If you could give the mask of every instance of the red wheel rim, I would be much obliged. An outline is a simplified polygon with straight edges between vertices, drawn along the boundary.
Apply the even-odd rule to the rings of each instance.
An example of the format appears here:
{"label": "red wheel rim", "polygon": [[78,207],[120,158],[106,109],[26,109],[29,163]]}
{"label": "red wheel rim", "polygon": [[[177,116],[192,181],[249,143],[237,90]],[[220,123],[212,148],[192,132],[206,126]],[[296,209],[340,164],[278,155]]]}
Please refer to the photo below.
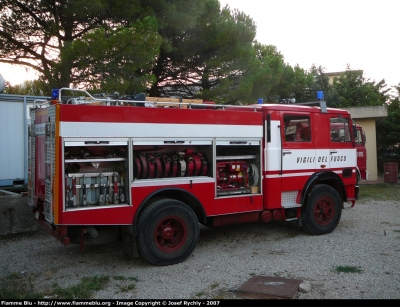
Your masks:
{"label": "red wheel rim", "polygon": [[335,213],[335,207],[331,199],[327,197],[321,197],[316,203],[315,207],[314,208],[314,217],[316,222],[321,225],[326,225],[330,223],[334,217]]}
{"label": "red wheel rim", "polygon": [[176,217],[168,217],[160,222],[157,226],[155,230],[154,237],[156,244],[161,251],[166,252],[172,252],[177,250],[182,247],[186,240],[187,236],[187,229],[186,225],[180,218]]}

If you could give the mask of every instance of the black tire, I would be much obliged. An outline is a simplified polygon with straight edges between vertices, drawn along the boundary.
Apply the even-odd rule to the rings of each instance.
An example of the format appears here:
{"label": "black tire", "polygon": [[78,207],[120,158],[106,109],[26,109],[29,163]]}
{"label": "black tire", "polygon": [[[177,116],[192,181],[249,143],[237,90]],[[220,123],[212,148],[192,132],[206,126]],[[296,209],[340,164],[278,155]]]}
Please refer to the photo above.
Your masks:
{"label": "black tire", "polygon": [[179,201],[171,199],[161,199],[153,202],[140,214],[138,221],[138,230],[137,245],[140,256],[149,263],[158,266],[170,265],[182,262],[189,257],[195,248],[199,239],[200,227],[196,215],[190,207]]}
{"label": "black tire", "polygon": [[303,230],[306,232],[313,235],[322,235],[330,233],[336,228],[341,218],[342,206],[342,201],[338,193],[335,189],[328,185],[320,184],[322,185],[317,185],[313,188],[302,212],[301,217],[301,222]]}

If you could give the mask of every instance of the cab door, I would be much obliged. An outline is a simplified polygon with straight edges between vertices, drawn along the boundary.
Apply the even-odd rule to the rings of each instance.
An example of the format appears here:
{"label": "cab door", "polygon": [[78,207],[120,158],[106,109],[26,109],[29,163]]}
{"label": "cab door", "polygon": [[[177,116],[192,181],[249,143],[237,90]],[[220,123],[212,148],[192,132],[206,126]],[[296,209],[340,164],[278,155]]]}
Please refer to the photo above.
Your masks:
{"label": "cab door", "polygon": [[[340,176],[350,176],[357,165],[357,152],[355,148],[355,137],[351,135],[356,132],[353,131],[351,118],[345,117],[340,114],[331,114],[330,117],[330,127],[331,131],[330,144],[330,164],[329,166],[330,170],[336,173]],[[344,174],[342,170],[346,170]]]}
{"label": "cab door", "polygon": [[[330,163],[327,156],[317,157],[316,153],[313,123],[310,113],[300,113],[302,112],[291,113],[281,112],[281,119],[282,147],[282,164],[281,168],[282,172],[281,178],[282,198],[282,205],[285,206],[285,202],[290,203],[294,203],[299,191],[301,191],[309,177],[316,171],[317,165],[326,164]],[[288,197],[291,200],[283,200]]]}

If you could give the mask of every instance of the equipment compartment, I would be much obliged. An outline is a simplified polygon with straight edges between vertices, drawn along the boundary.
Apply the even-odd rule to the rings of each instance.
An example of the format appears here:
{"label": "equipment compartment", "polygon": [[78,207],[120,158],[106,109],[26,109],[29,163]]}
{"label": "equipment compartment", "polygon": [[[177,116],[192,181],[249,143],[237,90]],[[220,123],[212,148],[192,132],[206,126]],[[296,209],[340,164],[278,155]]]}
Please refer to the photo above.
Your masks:
{"label": "equipment compartment", "polygon": [[64,153],[64,174],[65,208],[71,209],[114,205],[127,204],[127,195],[128,189],[125,189],[128,183],[126,176],[127,150],[127,142],[89,141],[84,142],[65,142]]}
{"label": "equipment compartment", "polygon": [[134,166],[134,178],[137,179],[170,178],[175,177],[212,176],[212,170],[210,162],[212,159],[212,145],[183,145],[179,142],[177,142],[173,145],[139,145],[133,147],[134,157],[133,168]]}
{"label": "equipment compartment", "polygon": [[258,193],[261,186],[260,181],[261,176],[260,171],[260,142],[230,142],[225,144],[217,145],[216,152],[216,161],[217,196],[222,196],[242,194]]}

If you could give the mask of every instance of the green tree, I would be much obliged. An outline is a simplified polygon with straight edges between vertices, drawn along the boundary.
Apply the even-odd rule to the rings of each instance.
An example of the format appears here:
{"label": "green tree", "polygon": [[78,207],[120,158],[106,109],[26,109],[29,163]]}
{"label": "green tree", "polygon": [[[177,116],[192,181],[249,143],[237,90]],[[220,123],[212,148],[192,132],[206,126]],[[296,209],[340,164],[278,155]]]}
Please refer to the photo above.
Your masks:
{"label": "green tree", "polygon": [[296,103],[315,101],[312,87],[314,83],[314,75],[308,72],[301,68],[298,64],[293,67],[287,64],[283,65],[283,73],[278,83],[272,88],[267,101],[279,103],[284,99],[290,99],[294,98]]}
{"label": "green tree", "polygon": [[[253,20],[246,15],[236,10],[231,12],[228,6],[221,10],[218,0],[205,0],[203,10],[198,14],[193,14],[192,18],[194,23],[184,31],[179,28],[160,26],[159,31],[164,41],[156,63],[152,69],[144,73],[156,76],[157,82],[151,87],[150,96],[200,97],[217,101],[233,102],[244,99],[243,93],[249,90],[247,82],[242,82],[250,63],[256,59],[252,45],[255,35],[255,25]],[[161,17],[156,15],[159,24],[166,24],[159,21]]]}
{"label": "green tree", "polygon": [[372,81],[363,77],[363,72],[359,70],[351,70],[348,64],[346,71],[339,77],[334,79],[333,84],[336,94],[331,101],[332,106],[346,108],[350,107],[373,106],[378,106],[388,102],[390,97],[389,94],[390,89],[388,89],[384,79],[378,82]]}
{"label": "green tree", "polygon": [[[134,67],[146,66],[149,58],[154,57],[158,52],[158,37],[155,25],[156,21],[150,17],[145,18],[147,10],[141,6],[140,1],[122,0],[72,0],[56,1],[2,0],[0,4],[0,62],[4,63],[22,65],[32,68],[38,72],[41,80],[51,87],[64,87],[84,81],[88,81],[88,74],[93,73],[93,78],[104,77],[100,72],[104,70],[104,64],[110,61],[113,68],[117,70],[116,60],[125,58],[119,54],[118,49],[138,49],[147,55],[134,59],[143,63],[136,63]],[[81,60],[87,56],[84,63],[100,65],[97,69],[87,68],[82,69]],[[89,48],[84,48],[89,46],[109,49],[96,50]],[[123,71],[125,62],[121,61],[119,69]],[[99,54],[103,52],[104,59],[102,63]],[[142,45],[143,49],[131,45]],[[131,69],[132,65],[127,64],[127,69]],[[137,33],[135,26],[140,26]]]}
{"label": "green tree", "polygon": [[[98,91],[130,93],[144,91],[153,96],[171,96],[204,98],[226,103],[253,103],[260,97],[274,96],[286,67],[289,72],[290,66],[284,66],[283,56],[273,46],[265,46],[255,41],[256,27],[254,21],[244,13],[225,7],[221,9],[218,0],[85,0],[48,1],[5,0],[0,3],[0,62],[23,65],[33,68],[39,72],[40,80],[50,88],[74,86]],[[292,91],[299,97],[300,81]],[[298,79],[297,73],[301,70],[297,67],[295,71]]]}
{"label": "green tree", "polygon": [[4,94],[26,95],[33,96],[49,96],[49,94],[46,85],[42,82],[38,80],[27,80],[29,81],[25,81],[21,84],[20,84],[13,86],[7,81],[6,80],[5,85]]}
{"label": "green tree", "polygon": [[[377,122],[376,128],[377,134],[376,143],[377,141],[378,170],[381,172],[383,171],[383,162],[398,162],[400,166],[400,100],[399,98],[400,94],[400,84],[394,88],[397,92],[397,96],[393,97],[388,105],[388,116]],[[391,157],[385,157],[386,152],[390,152],[394,155]]]}
{"label": "green tree", "polygon": [[329,78],[325,72],[326,68],[321,66],[316,67],[314,64],[310,69],[310,74],[313,76],[314,80],[311,85],[312,101],[316,101],[317,91],[322,91],[324,94],[324,99],[329,107],[339,107],[336,103],[337,97],[337,92],[334,86],[330,83]]}
{"label": "green tree", "polygon": [[281,81],[285,68],[283,55],[279,52],[275,46],[261,44],[255,40],[253,47],[255,55],[247,65],[247,69],[244,74],[241,82],[245,84],[249,83],[248,90],[243,92],[243,99],[248,101],[250,103],[256,103],[258,98],[263,98],[265,102],[271,102],[271,97],[276,95],[275,90]]}
{"label": "green tree", "polygon": [[[114,29],[100,28],[94,30],[86,34],[81,38],[69,43],[61,55],[61,63],[73,63],[74,67],[72,71],[73,79],[73,84],[93,90],[100,90],[104,92],[112,92],[116,91],[124,93],[140,92],[149,88],[151,84],[155,82],[155,77],[152,75],[144,75],[140,73],[147,68],[152,66],[158,53],[158,48],[162,40],[155,34],[157,30],[157,25],[154,18],[145,17],[143,21],[139,21],[127,26]],[[136,43],[146,41],[146,44]]]}
{"label": "green tree", "polygon": [[168,44],[163,44],[156,64],[147,74],[156,76],[157,82],[152,85],[150,96],[172,96],[209,99],[219,103],[240,104],[256,103],[257,98],[267,97],[272,89],[279,83],[283,70],[283,57],[274,46],[265,46],[255,41],[256,29],[254,21],[247,15],[237,10],[231,10],[228,5],[221,9],[218,0],[204,0],[204,11],[199,15],[194,15],[195,25],[182,33],[170,30],[164,32],[160,26],[159,33]]}

